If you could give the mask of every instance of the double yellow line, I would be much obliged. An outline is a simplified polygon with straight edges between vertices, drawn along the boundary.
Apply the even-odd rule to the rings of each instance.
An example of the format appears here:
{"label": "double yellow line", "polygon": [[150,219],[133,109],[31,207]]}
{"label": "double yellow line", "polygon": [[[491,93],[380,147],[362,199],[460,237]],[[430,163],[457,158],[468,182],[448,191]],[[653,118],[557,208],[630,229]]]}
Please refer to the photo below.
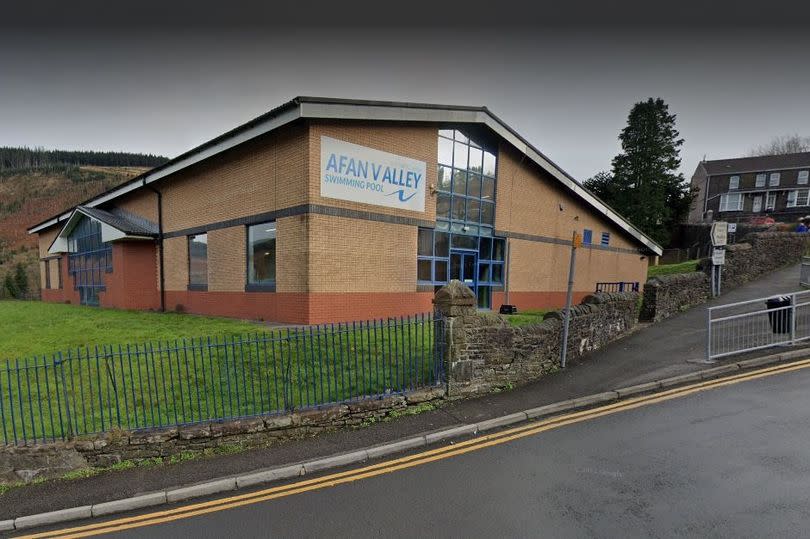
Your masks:
{"label": "double yellow line", "polygon": [[469,440],[364,467],[249,493],[171,509],[82,526],[28,535],[28,539],[49,538],[61,539],[87,537],[169,522],[257,503],[348,483],[421,465],[497,445],[557,428],[640,407],[686,396],[698,392],[810,367],[810,359],[771,367],[673,389],[659,393],[621,401],[596,408],[559,416]]}

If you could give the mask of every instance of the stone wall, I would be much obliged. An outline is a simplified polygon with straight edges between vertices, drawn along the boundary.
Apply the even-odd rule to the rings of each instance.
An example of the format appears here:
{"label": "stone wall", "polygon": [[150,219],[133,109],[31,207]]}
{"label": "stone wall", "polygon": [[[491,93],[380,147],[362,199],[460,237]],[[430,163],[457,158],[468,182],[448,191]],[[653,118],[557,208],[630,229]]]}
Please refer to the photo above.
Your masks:
{"label": "stone wall", "polygon": [[652,278],[645,284],[643,302],[640,317],[642,321],[656,322],[662,320],[693,306],[705,303],[710,295],[710,284],[709,277],[703,272],[692,272],[680,274],[666,275]]}
{"label": "stone wall", "polygon": [[[549,312],[541,323],[523,327],[511,326],[504,316],[477,312],[473,304],[474,297],[469,289],[456,280],[438,292],[434,301],[445,318],[446,363],[448,375],[448,397],[455,398],[490,392],[494,389],[526,383],[558,369],[562,342],[562,311]],[[573,307],[569,331],[568,360],[575,360],[602,347],[631,330],[637,320],[638,293],[597,293],[585,298],[581,304]]]}
{"label": "stone wall", "polygon": [[[750,234],[746,237],[744,242],[726,246],[726,262],[722,274],[722,290],[730,290],[774,270],[799,261],[810,243],[810,234],[806,234],[783,232],[764,232]],[[711,262],[707,260],[702,263],[705,272],[710,275],[711,269]],[[799,277],[797,273],[796,281],[797,285]]]}
{"label": "stone wall", "polygon": [[141,461],[158,457],[170,457],[185,451],[196,451],[238,444],[242,447],[256,447],[314,435],[326,431],[342,428],[355,428],[369,422],[375,422],[397,413],[406,413],[409,407],[443,399],[445,395],[444,386],[414,391],[406,395],[398,395],[277,415],[137,432],[115,431],[96,436],[63,442],[25,446],[0,446],[0,484],[27,482],[40,478],[56,478],[74,470],[93,467],[107,467],[126,460]]}

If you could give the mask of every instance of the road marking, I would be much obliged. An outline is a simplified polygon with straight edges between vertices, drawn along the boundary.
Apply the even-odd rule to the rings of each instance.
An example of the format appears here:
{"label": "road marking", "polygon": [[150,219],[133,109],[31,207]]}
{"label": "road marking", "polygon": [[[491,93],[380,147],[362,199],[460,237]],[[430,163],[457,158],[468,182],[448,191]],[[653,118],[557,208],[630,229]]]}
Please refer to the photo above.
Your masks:
{"label": "road marking", "polygon": [[558,416],[442,447],[364,467],[230,497],[193,504],[187,506],[92,524],[23,536],[28,539],[53,538],[64,539],[86,537],[174,521],[334,486],[381,475],[460,455],[565,426],[673,399],[716,388],[802,369],[810,367],[810,359],[697,383],[653,394],[625,400],[591,409]]}

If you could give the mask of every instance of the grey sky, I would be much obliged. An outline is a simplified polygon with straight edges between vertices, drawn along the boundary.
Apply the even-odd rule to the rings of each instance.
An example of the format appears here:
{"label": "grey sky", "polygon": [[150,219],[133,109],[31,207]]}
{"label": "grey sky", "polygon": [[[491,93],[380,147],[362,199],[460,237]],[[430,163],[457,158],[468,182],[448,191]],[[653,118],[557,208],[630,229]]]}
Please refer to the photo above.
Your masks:
{"label": "grey sky", "polygon": [[801,28],[694,25],[679,24],[643,30],[633,24],[593,27],[566,23],[522,26],[484,25],[420,28],[405,25],[380,27],[323,24],[297,29],[287,25],[228,27],[201,20],[198,25],[178,26],[168,17],[159,28],[145,21],[135,26],[100,25],[98,20],[40,28],[6,26],[0,34],[0,145],[23,145],[53,148],[140,151],[174,156],[270,109],[296,95],[310,95],[485,105],[580,181],[607,167],[619,148],[617,137],[632,103],[650,96],[663,97],[677,117],[684,143],[682,170],[688,178],[701,157],[722,158],[740,155],[778,135],[792,133],[810,135],[810,70],[805,69],[810,33]]}

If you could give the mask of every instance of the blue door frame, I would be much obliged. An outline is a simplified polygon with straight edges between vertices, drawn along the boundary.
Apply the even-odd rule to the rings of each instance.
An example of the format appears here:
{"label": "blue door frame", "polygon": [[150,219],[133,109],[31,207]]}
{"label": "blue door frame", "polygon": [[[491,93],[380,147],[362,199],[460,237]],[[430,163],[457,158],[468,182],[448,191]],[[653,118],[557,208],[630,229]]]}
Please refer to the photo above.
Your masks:
{"label": "blue door frame", "polygon": [[471,288],[477,298],[477,283],[478,265],[477,261],[478,255],[477,251],[473,250],[451,249],[450,254],[450,279],[458,279]]}

